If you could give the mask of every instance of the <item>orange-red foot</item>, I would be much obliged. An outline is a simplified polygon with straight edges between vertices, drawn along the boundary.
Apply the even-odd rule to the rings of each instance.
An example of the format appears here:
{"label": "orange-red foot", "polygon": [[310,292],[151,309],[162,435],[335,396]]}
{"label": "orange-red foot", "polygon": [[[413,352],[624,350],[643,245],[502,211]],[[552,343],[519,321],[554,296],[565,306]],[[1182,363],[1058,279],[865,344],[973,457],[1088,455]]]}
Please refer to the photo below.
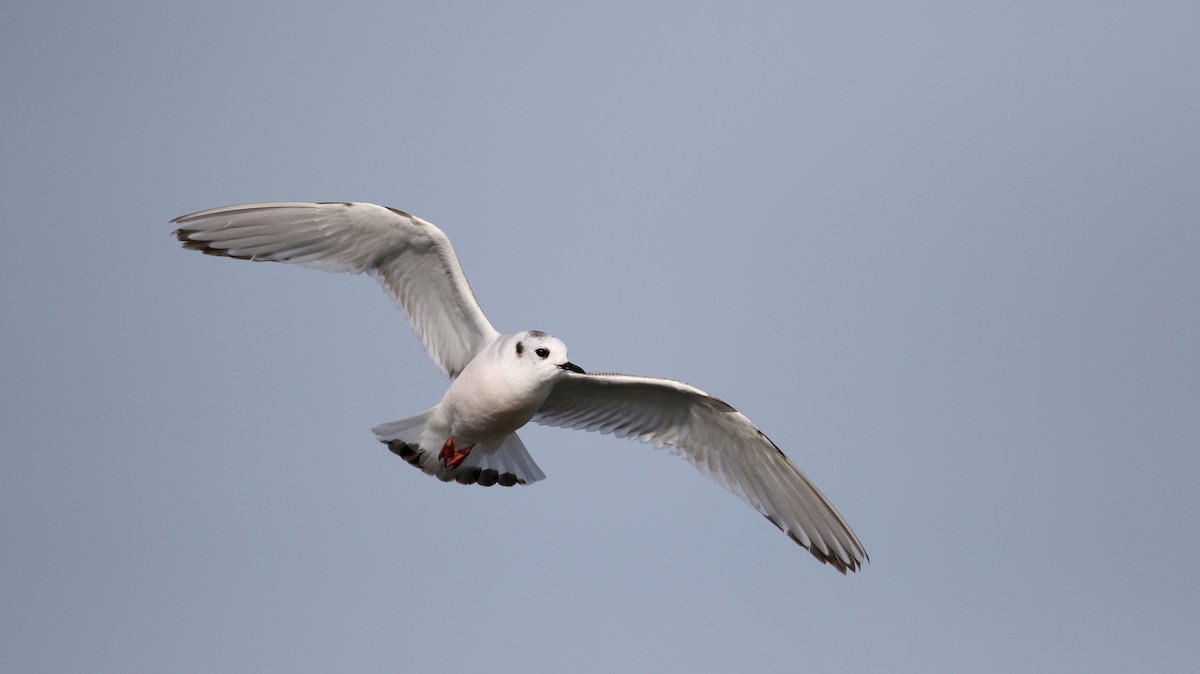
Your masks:
{"label": "orange-red foot", "polygon": [[439,459],[448,467],[455,468],[462,464],[472,450],[474,445],[469,446],[460,450],[455,448],[454,439],[451,435],[446,441],[439,453]]}

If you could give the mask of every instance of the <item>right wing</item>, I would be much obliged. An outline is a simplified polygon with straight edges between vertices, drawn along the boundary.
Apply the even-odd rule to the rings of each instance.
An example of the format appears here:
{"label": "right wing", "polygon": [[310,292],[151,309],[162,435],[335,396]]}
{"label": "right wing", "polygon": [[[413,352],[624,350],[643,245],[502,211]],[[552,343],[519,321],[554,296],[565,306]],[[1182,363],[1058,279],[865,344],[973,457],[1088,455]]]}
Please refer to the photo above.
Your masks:
{"label": "right wing", "polygon": [[179,227],[174,233],[185,247],[208,254],[251,260],[284,262],[332,272],[367,273],[376,278],[405,312],[434,362],[451,378],[455,378],[481,347],[498,335],[479,307],[447,236],[434,225],[401,211],[366,203],[297,203],[251,204],[210,209],[174,218]]}

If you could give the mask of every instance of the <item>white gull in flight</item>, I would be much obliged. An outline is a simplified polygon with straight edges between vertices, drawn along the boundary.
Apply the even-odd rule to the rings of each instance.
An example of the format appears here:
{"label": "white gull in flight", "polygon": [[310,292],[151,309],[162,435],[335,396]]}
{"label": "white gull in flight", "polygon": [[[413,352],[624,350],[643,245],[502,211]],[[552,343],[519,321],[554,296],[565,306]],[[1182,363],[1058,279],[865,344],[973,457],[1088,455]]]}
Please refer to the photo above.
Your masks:
{"label": "white gull in flight", "polygon": [[444,481],[487,486],[529,484],[545,477],[515,432],[531,420],[541,424],[596,431],[668,448],[750,505],[818,559],[844,573],[857,570],[869,558],[862,544],[829,500],[748,418],[710,394],[680,381],[640,376],[588,373],[568,360],[566,346],[556,338],[536,330],[507,334],[497,333],[478,305],[447,236],[433,224],[398,210],[365,203],[297,203],[240,204],[177,217],[175,234],[187,249],[240,259],[283,262],[334,272],[367,273],[377,279],[407,314],[433,361],[453,380],[439,404],[410,418],[375,426],[373,433],[405,461]]}

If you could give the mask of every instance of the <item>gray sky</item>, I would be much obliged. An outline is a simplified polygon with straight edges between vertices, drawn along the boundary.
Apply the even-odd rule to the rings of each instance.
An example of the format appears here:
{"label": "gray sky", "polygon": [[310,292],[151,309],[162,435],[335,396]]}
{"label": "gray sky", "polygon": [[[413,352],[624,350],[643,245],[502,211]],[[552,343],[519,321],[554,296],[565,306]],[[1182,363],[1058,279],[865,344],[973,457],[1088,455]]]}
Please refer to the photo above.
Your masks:
{"label": "gray sky", "polygon": [[[0,453],[0,670],[30,672],[605,671],[1190,671],[1196,663],[1200,413],[1200,11],[1195,3],[879,3],[875,4],[549,3],[71,3],[11,3],[0,22],[0,188],[5,206]],[[543,329],[562,338],[581,367],[682,378],[731,402],[767,432],[831,497],[869,549],[871,564],[847,578],[822,565],[677,457],[604,436],[533,427],[521,434],[549,479],[525,490],[446,486],[404,465],[374,440],[369,427],[429,408],[446,387],[401,315],[369,279],[202,257],[179,249],[168,220],[199,208],[268,200],[365,200],[405,209],[449,233],[483,307],[500,330]]]}

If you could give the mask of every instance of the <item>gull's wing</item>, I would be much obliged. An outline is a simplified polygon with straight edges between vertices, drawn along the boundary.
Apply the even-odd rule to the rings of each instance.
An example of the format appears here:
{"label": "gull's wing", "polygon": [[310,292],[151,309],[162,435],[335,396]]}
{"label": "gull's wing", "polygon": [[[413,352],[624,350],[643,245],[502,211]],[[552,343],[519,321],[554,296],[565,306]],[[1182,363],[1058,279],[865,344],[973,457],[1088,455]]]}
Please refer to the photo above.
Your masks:
{"label": "gull's wing", "polygon": [[456,377],[482,346],[498,335],[480,309],[447,236],[434,225],[401,211],[365,203],[264,203],[217,208],[180,216],[172,221],[180,226],[174,233],[186,247],[208,254],[251,260],[284,262],[332,272],[368,273],[379,281],[408,316],[434,362],[451,378]]}
{"label": "gull's wing", "polygon": [[690,385],[673,380],[613,374],[572,374],[558,382],[534,419],[538,423],[613,434],[662,447],[670,446],[709,477],[758,510],[764,516],[822,562],[830,563],[841,572],[856,571],[868,558],[866,551],[843,518],[818,488],[750,420],[727,404]]}

